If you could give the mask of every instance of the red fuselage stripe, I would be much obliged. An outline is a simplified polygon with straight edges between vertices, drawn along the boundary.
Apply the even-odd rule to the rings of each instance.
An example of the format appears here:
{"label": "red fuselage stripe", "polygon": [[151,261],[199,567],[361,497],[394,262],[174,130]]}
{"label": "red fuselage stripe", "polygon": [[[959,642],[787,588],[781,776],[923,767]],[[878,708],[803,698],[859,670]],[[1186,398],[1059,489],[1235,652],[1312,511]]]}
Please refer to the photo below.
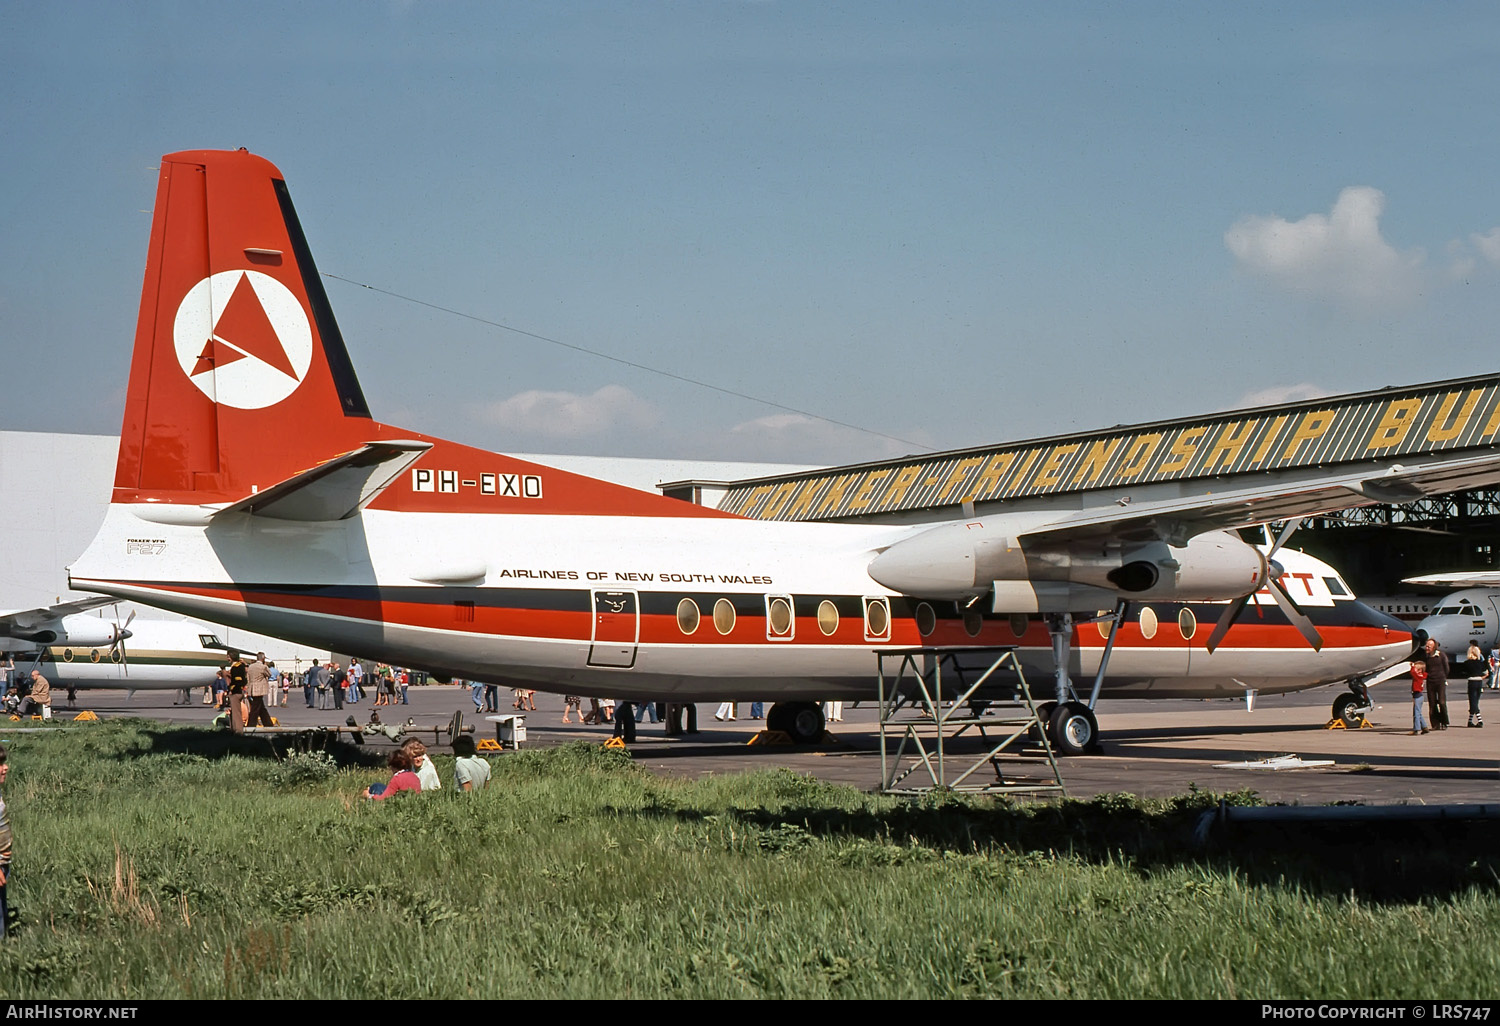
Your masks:
{"label": "red fuselage stripe", "polygon": [[[586,642],[591,640],[593,614],[588,611],[464,604],[321,596],[226,586],[118,582],[132,587],[264,607],[307,612],[357,621],[477,635]],[[959,619],[940,618],[932,635],[921,636],[914,617],[892,614],[890,638],[867,638],[861,617],[844,616],[831,636],[822,633],[816,615],[796,615],[791,638],[768,638],[766,616],[740,613],[731,632],[720,635],[710,615],[704,615],[692,635],[682,633],[675,616],[645,612],[638,617],[640,645],[762,645],[839,646],[882,644],[943,647],[1013,645],[1042,648],[1050,646],[1050,638],[1044,623],[1033,619],[1019,638],[1006,617],[984,619],[979,635],[971,637]],[[1151,639],[1146,638],[1137,622],[1123,624],[1116,648],[1155,650],[1202,649],[1221,607],[1206,606],[1191,639],[1184,639],[1176,621],[1164,619]],[[1227,636],[1223,647],[1266,651],[1307,647],[1300,634],[1290,625],[1250,621],[1239,621]],[[1319,609],[1306,610],[1317,625],[1325,648],[1346,649],[1379,647],[1402,641],[1401,633],[1379,626],[1317,623]],[[1104,636],[1088,623],[1075,630],[1074,645],[1083,648],[1103,648]]]}

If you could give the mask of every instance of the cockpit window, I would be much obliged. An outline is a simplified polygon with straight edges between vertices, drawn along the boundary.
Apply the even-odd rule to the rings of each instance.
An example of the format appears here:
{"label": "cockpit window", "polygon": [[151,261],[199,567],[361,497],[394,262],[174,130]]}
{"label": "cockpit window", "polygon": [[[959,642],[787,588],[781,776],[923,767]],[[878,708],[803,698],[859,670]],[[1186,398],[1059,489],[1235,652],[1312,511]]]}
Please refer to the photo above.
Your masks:
{"label": "cockpit window", "polygon": [[210,634],[200,634],[199,637],[201,646],[206,649],[224,649],[223,645],[219,640],[216,635]]}
{"label": "cockpit window", "polygon": [[1452,615],[1460,613],[1460,607],[1456,606],[1445,606],[1437,610],[1437,615]]}
{"label": "cockpit window", "polygon": [[1350,594],[1339,579],[1335,577],[1325,577],[1324,580],[1330,593],[1335,596],[1345,596]]}

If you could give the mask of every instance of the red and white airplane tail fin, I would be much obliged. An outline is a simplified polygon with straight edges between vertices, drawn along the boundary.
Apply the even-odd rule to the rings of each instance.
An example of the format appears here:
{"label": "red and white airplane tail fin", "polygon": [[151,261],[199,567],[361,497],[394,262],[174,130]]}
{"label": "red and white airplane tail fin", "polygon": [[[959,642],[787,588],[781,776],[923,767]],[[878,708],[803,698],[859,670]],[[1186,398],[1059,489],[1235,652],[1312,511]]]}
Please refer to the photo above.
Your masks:
{"label": "red and white airplane tail fin", "polygon": [[[372,419],[283,179],[275,165],[246,151],[184,151],[163,156],[117,464],[114,501],[225,506],[241,511],[307,518],[339,505],[324,494],[280,502],[279,515],[253,499],[278,486],[281,499],[306,488],[310,473],[343,456],[345,482],[379,461],[401,472],[374,490],[366,481],[353,489],[360,507],[461,512],[603,513],[682,516],[715,515],[714,511],[382,425]],[[374,454],[363,447],[387,442]]]}
{"label": "red and white airplane tail fin", "polygon": [[115,483],[117,502],[150,499],[204,503],[232,501],[341,451],[370,433],[370,416],[280,172],[268,161],[243,151],[181,151],[162,159]]}

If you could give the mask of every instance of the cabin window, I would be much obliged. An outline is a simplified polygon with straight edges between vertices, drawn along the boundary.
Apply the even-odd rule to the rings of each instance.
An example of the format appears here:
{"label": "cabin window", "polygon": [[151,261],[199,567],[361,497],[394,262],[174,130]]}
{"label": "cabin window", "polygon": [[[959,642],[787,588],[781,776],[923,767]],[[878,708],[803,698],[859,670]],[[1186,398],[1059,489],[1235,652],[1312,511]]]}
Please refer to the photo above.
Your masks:
{"label": "cabin window", "polygon": [[916,624],[920,635],[925,638],[931,635],[935,630],[937,622],[937,616],[932,606],[926,602],[920,602],[917,607],[915,615]]}
{"label": "cabin window", "polygon": [[1016,639],[1020,639],[1024,637],[1029,623],[1029,617],[1025,614],[1011,614],[1009,618],[1009,623],[1010,631]]}
{"label": "cabin window", "polygon": [[1190,640],[1196,632],[1197,626],[1197,619],[1189,607],[1183,607],[1178,618],[1178,624],[1181,635],[1184,640]]}
{"label": "cabin window", "polygon": [[1142,635],[1146,639],[1152,639],[1156,635],[1159,624],[1158,617],[1150,606],[1144,606],[1139,615],[1139,623]]}
{"label": "cabin window", "polygon": [[825,599],[818,606],[818,622],[821,632],[826,636],[832,636],[839,626],[839,615],[836,605],[830,600]]}
{"label": "cabin window", "polygon": [[890,628],[889,609],[886,602],[883,598],[868,598],[864,600],[865,606],[865,626],[867,638],[876,639],[889,637]]}
{"label": "cabin window", "polygon": [[677,621],[681,632],[686,635],[691,635],[699,628],[701,616],[699,608],[691,598],[682,598],[677,607]]}
{"label": "cabin window", "polygon": [[1112,610],[1099,610],[1097,613],[1098,618],[1095,623],[1096,628],[1101,638],[1107,641],[1114,622],[1114,614]]}
{"label": "cabin window", "polygon": [[733,605],[727,598],[721,598],[715,602],[713,617],[715,628],[722,635],[727,635],[733,630],[736,620],[736,613]]}
{"label": "cabin window", "polygon": [[963,627],[970,638],[978,638],[983,628],[983,616],[978,610],[968,609],[963,612]]}
{"label": "cabin window", "polygon": [[786,597],[779,596],[769,599],[767,608],[768,632],[771,637],[787,638],[791,636],[793,625],[793,610],[790,600]]}

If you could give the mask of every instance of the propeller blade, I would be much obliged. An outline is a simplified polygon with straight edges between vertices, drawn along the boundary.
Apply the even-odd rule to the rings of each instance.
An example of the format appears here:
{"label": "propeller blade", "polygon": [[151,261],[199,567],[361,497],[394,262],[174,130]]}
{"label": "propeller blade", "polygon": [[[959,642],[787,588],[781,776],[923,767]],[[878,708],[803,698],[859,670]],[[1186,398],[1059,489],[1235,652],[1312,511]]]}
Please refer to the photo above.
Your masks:
{"label": "propeller blade", "polygon": [[1267,581],[1267,585],[1278,606],[1315,651],[1321,651],[1322,639],[1309,618],[1299,610],[1281,585],[1279,579],[1272,578]]}
{"label": "propeller blade", "polygon": [[1253,593],[1248,593],[1229,603],[1206,642],[1206,649],[1211,655],[1219,645],[1241,612]]}
{"label": "propeller blade", "polygon": [[127,652],[125,646],[125,640],[132,636],[132,632],[128,629],[130,624],[136,616],[137,610],[132,610],[122,626],[118,621],[118,609],[116,605],[115,637],[110,647],[111,659],[120,663],[123,675],[129,677]]}
{"label": "propeller blade", "polygon": [[1282,530],[1266,553],[1266,557],[1269,561],[1279,549],[1289,540],[1291,536],[1300,526],[1304,518],[1298,517],[1287,521]]}

